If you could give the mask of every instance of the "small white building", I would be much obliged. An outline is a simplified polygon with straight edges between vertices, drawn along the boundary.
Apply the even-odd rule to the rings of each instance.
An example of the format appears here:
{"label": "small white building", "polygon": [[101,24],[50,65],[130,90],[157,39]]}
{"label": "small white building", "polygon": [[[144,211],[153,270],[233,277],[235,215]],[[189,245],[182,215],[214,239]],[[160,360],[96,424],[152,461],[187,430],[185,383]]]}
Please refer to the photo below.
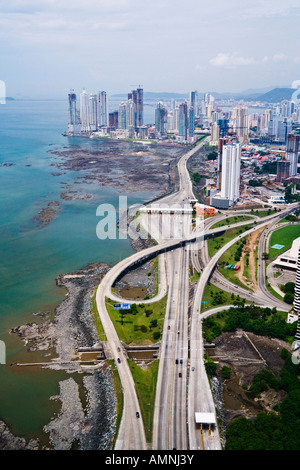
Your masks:
{"label": "small white building", "polygon": [[300,237],[298,237],[298,238],[294,240],[291,248],[285,252],[278,256],[278,258],[274,261],[274,265],[279,267],[284,268],[295,271],[296,273],[297,267],[298,253],[300,246]]}
{"label": "small white building", "polygon": [[216,426],[216,420],[215,415],[214,413],[206,412],[195,412],[195,421],[197,425],[200,425],[200,428],[201,430],[203,425],[208,425],[210,430],[211,426]]}

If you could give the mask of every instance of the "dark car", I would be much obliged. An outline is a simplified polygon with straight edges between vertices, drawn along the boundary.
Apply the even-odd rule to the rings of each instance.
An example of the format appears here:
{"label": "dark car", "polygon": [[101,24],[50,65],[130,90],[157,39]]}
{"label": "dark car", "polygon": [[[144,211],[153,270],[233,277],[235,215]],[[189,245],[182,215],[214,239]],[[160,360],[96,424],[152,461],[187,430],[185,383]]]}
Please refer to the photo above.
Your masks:
{"label": "dark car", "polygon": [[120,358],[117,359],[118,363],[122,362],[121,361]]}
{"label": "dark car", "polygon": [[140,416],[139,412],[136,412],[136,417],[139,418]]}

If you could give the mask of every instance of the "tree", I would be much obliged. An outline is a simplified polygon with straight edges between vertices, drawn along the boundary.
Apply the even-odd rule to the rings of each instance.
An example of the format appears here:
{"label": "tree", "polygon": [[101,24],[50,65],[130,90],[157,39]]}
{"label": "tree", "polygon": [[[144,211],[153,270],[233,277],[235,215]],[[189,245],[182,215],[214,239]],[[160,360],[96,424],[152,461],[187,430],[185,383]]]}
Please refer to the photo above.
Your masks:
{"label": "tree", "polygon": [[287,292],[285,295],[283,300],[288,304],[292,305],[294,300],[294,294],[290,293],[292,292]]}

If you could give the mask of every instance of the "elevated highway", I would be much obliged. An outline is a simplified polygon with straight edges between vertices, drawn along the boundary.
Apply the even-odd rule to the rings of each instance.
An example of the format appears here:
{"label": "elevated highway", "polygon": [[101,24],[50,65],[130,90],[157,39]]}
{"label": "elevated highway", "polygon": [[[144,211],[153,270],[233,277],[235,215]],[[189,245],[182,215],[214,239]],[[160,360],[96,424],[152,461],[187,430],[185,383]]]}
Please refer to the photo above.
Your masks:
{"label": "elevated highway", "polygon": [[[112,293],[111,289],[115,282],[122,277],[124,273],[145,261],[160,255],[160,266],[164,266],[163,278],[159,278],[162,286],[157,297],[141,302],[146,303],[154,302],[168,293],[168,303],[161,346],[162,354],[160,362],[154,420],[153,448],[170,449],[201,449],[205,440],[205,448],[221,449],[217,428],[212,435],[202,437],[195,425],[195,411],[215,412],[213,399],[204,366],[201,318],[201,304],[204,288],[223,253],[239,239],[246,236],[259,228],[268,225],[272,219],[279,216],[272,215],[262,220],[254,227],[240,235],[223,247],[208,261],[201,274],[191,312],[190,329],[187,328],[189,320],[187,313],[188,275],[187,270],[189,260],[188,248],[202,241],[203,237],[225,231],[226,227],[211,229],[207,226],[207,231],[200,223],[195,232],[178,239],[164,239],[164,233],[155,232],[158,226],[156,221],[150,233],[158,241],[157,245],[132,255],[111,268],[102,280],[97,290],[96,299],[99,314],[119,372],[124,396],[124,406],[122,419],[115,448],[123,450],[143,450],[147,448],[142,417],[132,376],[125,357],[122,352],[121,344],[106,308],[105,299],[109,297],[118,302],[122,299]],[[178,192],[161,200],[172,205],[179,203],[184,204],[194,198],[191,182],[186,167],[187,160],[198,148],[189,152],[180,159],[178,166],[180,181],[180,188]],[[182,359],[181,372],[174,366],[176,359]],[[147,217],[162,217],[158,215],[142,214],[143,220]],[[250,223],[245,221],[231,226],[231,228]],[[282,216],[290,210],[280,212]],[[167,396],[168,402],[164,404]],[[138,419],[136,413],[140,413]]]}

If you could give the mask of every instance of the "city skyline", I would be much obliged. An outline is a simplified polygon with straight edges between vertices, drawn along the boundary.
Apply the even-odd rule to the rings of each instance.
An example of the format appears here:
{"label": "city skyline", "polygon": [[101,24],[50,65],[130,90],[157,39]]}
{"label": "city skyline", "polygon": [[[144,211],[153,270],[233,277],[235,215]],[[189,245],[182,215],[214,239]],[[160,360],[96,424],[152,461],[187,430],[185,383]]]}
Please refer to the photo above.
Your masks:
{"label": "city skyline", "polygon": [[114,0],[109,2],[90,0],[86,2],[73,1],[71,9],[68,0],[21,1],[13,0],[8,5],[1,1],[0,16],[3,48],[0,53],[3,66],[1,79],[6,83],[8,96],[39,98],[63,98],[71,83],[73,88],[105,89],[109,95],[123,92],[128,87],[136,88],[139,82],[144,90],[185,93],[188,89],[209,90],[217,92],[239,92],[251,88],[286,86],[297,78],[300,57],[298,45],[297,26],[300,10],[298,0],[287,0],[284,4],[278,0],[253,1],[248,7],[235,0],[230,0],[226,3],[216,0],[211,4],[190,0],[183,4],[176,0],[159,2],[155,0],[150,7],[134,0]]}

